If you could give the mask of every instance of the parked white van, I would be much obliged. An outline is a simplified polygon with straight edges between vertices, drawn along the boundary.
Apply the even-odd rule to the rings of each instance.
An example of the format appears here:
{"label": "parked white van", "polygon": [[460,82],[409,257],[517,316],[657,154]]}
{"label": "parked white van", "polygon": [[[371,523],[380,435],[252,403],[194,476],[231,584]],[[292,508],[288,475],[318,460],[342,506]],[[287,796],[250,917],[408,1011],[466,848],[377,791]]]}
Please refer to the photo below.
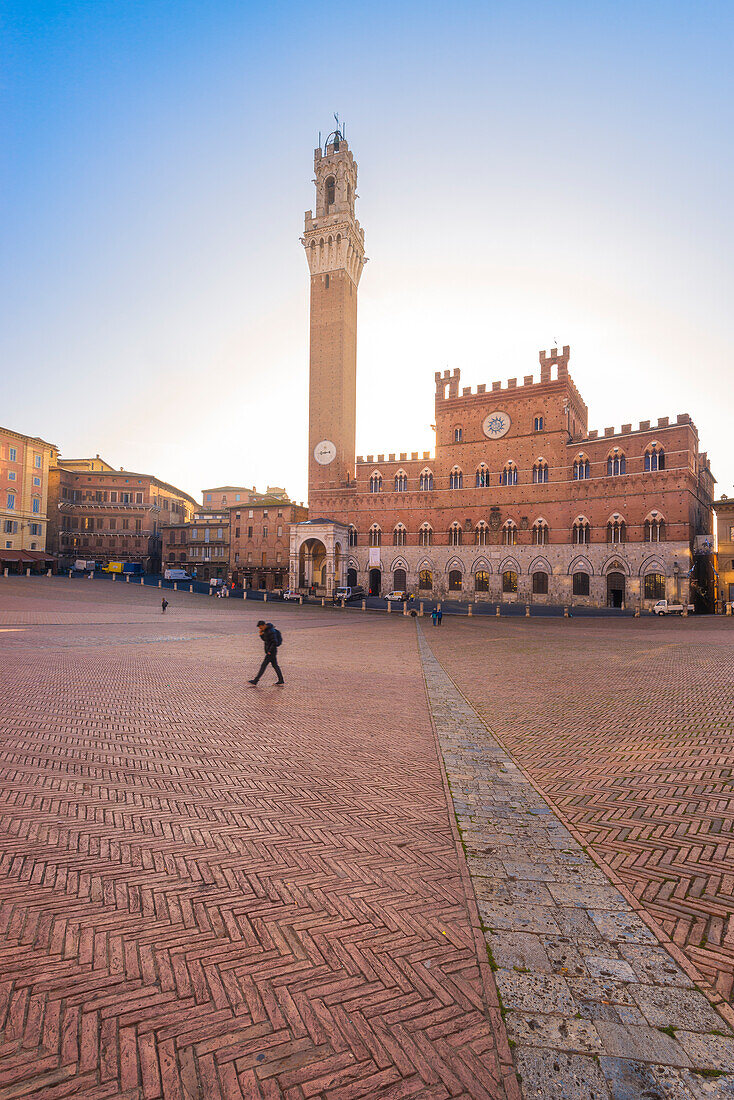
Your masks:
{"label": "parked white van", "polygon": [[168,581],[190,581],[193,579],[190,574],[187,573],[185,569],[176,568],[165,569],[164,575],[164,579]]}

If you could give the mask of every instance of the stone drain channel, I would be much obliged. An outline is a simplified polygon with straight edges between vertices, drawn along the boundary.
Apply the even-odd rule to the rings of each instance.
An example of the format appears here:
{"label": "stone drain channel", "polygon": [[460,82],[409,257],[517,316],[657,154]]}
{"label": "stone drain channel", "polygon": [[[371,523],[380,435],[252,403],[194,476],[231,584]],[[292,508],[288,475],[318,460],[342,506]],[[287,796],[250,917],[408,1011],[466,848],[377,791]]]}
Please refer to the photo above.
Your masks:
{"label": "stone drain channel", "polygon": [[734,1098],[734,1033],[624,898],[563,825],[499,744],[436,659],[418,625],[418,642],[431,710],[453,801],[454,810],[523,1097],[527,1100],[695,1100]]}

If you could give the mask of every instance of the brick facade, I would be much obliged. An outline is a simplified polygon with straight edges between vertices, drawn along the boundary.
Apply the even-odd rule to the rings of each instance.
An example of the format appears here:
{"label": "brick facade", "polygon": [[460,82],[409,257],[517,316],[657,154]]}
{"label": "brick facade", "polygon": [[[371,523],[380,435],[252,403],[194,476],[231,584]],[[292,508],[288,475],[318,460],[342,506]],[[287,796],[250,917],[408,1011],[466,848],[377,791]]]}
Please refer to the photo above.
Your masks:
{"label": "brick facade", "polygon": [[[701,535],[712,535],[714,482],[706,453],[699,451],[698,431],[687,414],[597,431],[588,429],[588,410],[569,373],[570,348],[541,353],[538,373],[475,388],[461,387],[460,370],[435,374],[435,454],[411,452],[358,456],[353,466],[345,465],[354,442],[345,438],[345,425],[353,432],[355,407],[352,386],[352,315],[325,311],[326,293],[351,281],[356,325],[356,282],[338,250],[329,252],[324,197],[324,157],[316,150],[317,219],[307,216],[305,245],[311,276],[309,513],[348,525],[351,533],[340,576],[327,579],[328,562],[322,577],[324,589],[343,582],[359,583],[373,592],[397,588],[432,596],[474,600],[650,606],[656,598],[706,600],[709,568],[696,554]],[[330,173],[352,166],[351,153],[326,143]],[[304,570],[297,539],[291,559],[291,583],[296,585]],[[327,234],[324,257],[314,243],[315,233]],[[325,279],[325,266],[331,278],[314,292],[314,279]],[[320,439],[337,444],[332,455]],[[335,347],[350,351],[335,358]]]}
{"label": "brick facade", "polygon": [[194,513],[190,522],[166,525],[161,528],[162,553],[162,571],[168,568],[185,568],[195,579],[206,581],[213,579],[227,580],[229,573],[230,539],[230,517],[229,510],[214,511],[202,510]]}
{"label": "brick facade", "polygon": [[233,581],[242,587],[272,590],[287,588],[290,538],[290,526],[307,519],[308,509],[301,505],[275,498],[252,503],[246,507],[231,507],[230,512],[230,568]]}
{"label": "brick facade", "polygon": [[188,521],[196,508],[194,499],[173,486],[150,475],[124,470],[115,470],[97,456],[97,460],[59,460],[49,473],[49,547],[57,552],[61,566],[70,566],[77,557],[105,563],[118,560],[140,563],[147,572],[158,572],[161,564],[161,528],[174,520]]}

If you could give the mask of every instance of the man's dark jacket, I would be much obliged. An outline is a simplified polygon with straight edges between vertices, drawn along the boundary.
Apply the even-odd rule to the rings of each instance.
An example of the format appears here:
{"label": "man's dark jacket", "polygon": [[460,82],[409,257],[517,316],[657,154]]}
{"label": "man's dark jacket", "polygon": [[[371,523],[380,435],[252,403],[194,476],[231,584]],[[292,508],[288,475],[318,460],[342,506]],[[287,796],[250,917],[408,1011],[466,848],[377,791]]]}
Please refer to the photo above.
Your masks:
{"label": "man's dark jacket", "polygon": [[266,656],[276,655],[278,646],[276,639],[274,628],[272,623],[267,623],[266,628],[262,635],[262,639],[264,644],[265,652]]}

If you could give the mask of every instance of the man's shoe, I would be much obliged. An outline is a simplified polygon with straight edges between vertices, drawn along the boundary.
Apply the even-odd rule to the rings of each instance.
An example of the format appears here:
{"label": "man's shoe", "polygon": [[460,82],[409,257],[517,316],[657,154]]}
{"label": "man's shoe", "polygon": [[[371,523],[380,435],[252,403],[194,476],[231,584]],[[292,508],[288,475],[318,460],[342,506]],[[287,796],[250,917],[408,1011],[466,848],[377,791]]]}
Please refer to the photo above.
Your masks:
{"label": "man's shoe", "polygon": [[283,686],[285,682],[284,680],[278,680],[280,681],[276,681],[276,685],[274,686]]}
{"label": "man's shoe", "polygon": [[254,679],[251,679],[248,681],[250,685],[256,686],[258,682],[258,681]]}

